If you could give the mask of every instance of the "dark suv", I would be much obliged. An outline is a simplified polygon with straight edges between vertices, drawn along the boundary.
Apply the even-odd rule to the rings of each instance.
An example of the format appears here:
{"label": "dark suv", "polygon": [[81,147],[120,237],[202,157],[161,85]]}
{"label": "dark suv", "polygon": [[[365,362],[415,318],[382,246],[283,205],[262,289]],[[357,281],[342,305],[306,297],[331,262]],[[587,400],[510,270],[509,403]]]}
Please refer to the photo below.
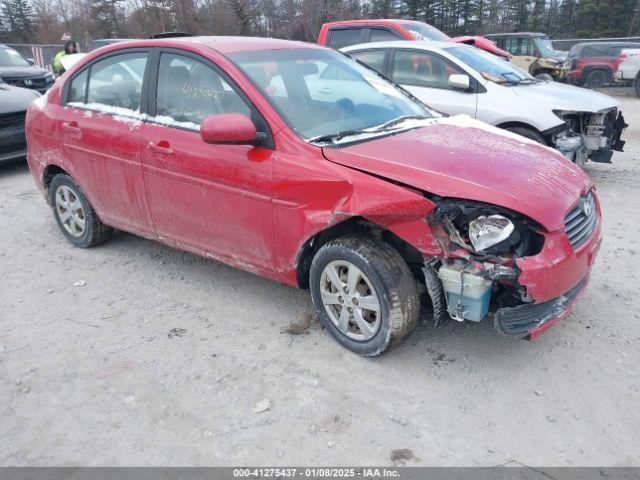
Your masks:
{"label": "dark suv", "polygon": [[621,60],[620,56],[623,49],[635,49],[640,48],[640,43],[618,42],[593,42],[589,43],[579,43],[570,49],[567,60],[563,67],[563,76],[570,83],[578,85],[583,85],[590,88],[602,87],[612,82]]}
{"label": "dark suv", "polygon": [[25,122],[25,118],[27,109],[30,103],[41,95],[33,90],[10,86],[0,80],[0,163],[20,159],[26,157]]}
{"label": "dark suv", "polygon": [[43,68],[36,66],[32,60],[28,60],[15,50],[5,45],[0,45],[0,79],[10,85],[33,89],[43,93],[53,85],[54,79],[52,74]]}

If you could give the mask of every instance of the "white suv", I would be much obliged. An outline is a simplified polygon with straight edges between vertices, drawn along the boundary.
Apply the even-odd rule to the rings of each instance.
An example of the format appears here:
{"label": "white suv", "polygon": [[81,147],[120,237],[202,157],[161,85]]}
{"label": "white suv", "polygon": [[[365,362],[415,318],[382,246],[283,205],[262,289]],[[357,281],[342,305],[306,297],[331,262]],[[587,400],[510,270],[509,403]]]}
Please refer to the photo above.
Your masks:
{"label": "white suv", "polygon": [[622,61],[619,65],[615,75],[616,80],[626,84],[631,83],[633,84],[637,95],[640,97],[640,49],[626,49],[622,51],[621,56]]}
{"label": "white suv", "polygon": [[557,149],[577,164],[582,164],[588,159],[596,162],[609,163],[614,151],[622,151],[624,143],[620,138],[626,124],[619,110],[619,102],[610,96],[573,86],[537,79],[510,63],[476,48],[458,44],[414,41],[410,42],[380,42],[345,47],[342,51],[393,80],[429,106],[448,115],[466,114],[492,125],[511,131]]}

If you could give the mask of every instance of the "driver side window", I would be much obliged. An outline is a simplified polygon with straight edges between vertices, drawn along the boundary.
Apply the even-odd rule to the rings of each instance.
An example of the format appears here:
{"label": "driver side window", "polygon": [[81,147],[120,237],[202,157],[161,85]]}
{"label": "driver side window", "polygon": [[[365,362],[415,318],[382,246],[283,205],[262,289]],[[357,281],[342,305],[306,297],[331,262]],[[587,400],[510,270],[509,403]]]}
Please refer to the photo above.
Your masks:
{"label": "driver side window", "polygon": [[438,56],[427,52],[409,51],[396,51],[394,56],[393,65],[393,79],[397,84],[442,89],[449,89],[448,79],[450,75],[457,74],[466,74],[458,68],[458,67]]}
{"label": "driver side window", "polygon": [[97,104],[128,109],[134,111],[139,111],[144,73],[148,56],[146,52],[120,54],[95,63],[90,68],[89,73],[86,104]]}
{"label": "driver side window", "polygon": [[181,55],[163,53],[160,58],[157,93],[156,114],[157,121],[182,127],[197,130],[206,116],[227,113],[240,113],[251,117],[251,109],[236,91],[216,70],[202,62],[193,58]]}

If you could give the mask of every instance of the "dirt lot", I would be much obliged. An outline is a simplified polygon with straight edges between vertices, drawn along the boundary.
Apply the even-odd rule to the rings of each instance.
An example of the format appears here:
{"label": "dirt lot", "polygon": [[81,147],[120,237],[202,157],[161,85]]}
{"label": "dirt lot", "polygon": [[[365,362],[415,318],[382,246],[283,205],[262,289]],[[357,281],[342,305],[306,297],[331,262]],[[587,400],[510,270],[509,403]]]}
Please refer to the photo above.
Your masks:
{"label": "dirt lot", "polygon": [[0,370],[0,465],[152,465],[323,464],[492,465],[513,461],[542,466],[640,465],[640,298],[638,294],[640,261],[640,99],[620,97],[629,123],[627,153],[614,155],[614,165],[589,164],[586,169],[598,186],[604,210],[604,241],[591,284],[574,313],[533,344],[498,335],[490,324],[421,325],[403,346],[377,359],[363,359],[343,349],[313,322],[305,329],[312,306],[307,292],[297,290],[124,233],[106,245],[85,251],[66,244],[24,165],[0,166]]}

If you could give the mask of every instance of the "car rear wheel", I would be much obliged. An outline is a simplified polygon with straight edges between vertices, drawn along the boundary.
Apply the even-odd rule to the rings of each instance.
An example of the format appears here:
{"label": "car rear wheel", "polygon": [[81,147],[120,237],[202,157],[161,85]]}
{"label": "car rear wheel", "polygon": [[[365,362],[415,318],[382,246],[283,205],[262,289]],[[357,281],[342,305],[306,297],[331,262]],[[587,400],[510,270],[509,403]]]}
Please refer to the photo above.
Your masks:
{"label": "car rear wheel", "polygon": [[637,96],[640,97],[640,74],[636,77],[634,85],[635,91]]}
{"label": "car rear wheel", "polygon": [[416,281],[405,261],[395,249],[385,243],[367,238],[354,236],[337,239],[327,243],[315,254],[310,271],[310,289],[313,302],[321,322],[341,345],[361,355],[370,356],[379,355],[408,335],[416,326],[419,313],[419,298]]}
{"label": "car rear wheel", "polygon": [[87,248],[97,245],[107,240],[113,234],[113,229],[100,221],[83,193],[71,177],[65,174],[58,174],[52,179],[49,189],[51,203],[56,221],[60,229],[69,242],[78,247]]}
{"label": "car rear wheel", "polygon": [[506,130],[515,133],[524,137],[535,141],[546,146],[547,144],[546,140],[539,133],[534,130],[530,128],[524,127],[507,127]]}
{"label": "car rear wheel", "polygon": [[604,70],[592,70],[587,76],[584,83],[586,87],[591,88],[600,88],[606,86],[611,81],[610,76],[608,72]]}

